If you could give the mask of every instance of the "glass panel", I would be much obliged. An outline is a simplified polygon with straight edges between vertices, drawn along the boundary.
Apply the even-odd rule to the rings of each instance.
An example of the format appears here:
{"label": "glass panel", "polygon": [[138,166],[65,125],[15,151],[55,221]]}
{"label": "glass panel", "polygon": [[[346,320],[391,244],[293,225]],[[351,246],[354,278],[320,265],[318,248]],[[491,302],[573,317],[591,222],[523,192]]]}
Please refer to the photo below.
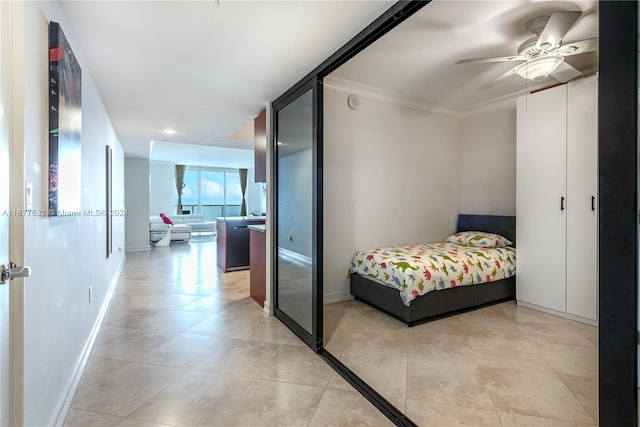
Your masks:
{"label": "glass panel", "polygon": [[277,264],[277,307],[295,321],[308,332],[312,334],[312,296],[313,288],[312,284],[313,212],[313,116],[313,92],[309,90],[277,113],[277,191],[278,197],[277,230],[278,253]]}
{"label": "glass panel", "polygon": [[225,197],[226,207],[226,216],[240,216],[241,211],[242,197],[239,173],[236,171],[227,171],[225,179],[226,185],[226,193]]}
{"label": "glass panel", "polygon": [[225,191],[224,184],[224,171],[217,171],[201,170],[200,187],[201,194],[200,192],[201,213],[204,215],[205,221],[214,221],[216,217],[223,216],[222,204],[224,204],[224,195]]}
{"label": "glass panel", "polygon": [[[215,217],[230,216],[240,216],[242,197],[238,170],[231,170],[191,166],[186,169],[184,179],[185,186],[183,190],[183,212],[189,214],[203,214],[206,221],[215,221]],[[177,206],[177,195],[174,195],[174,206]]]}

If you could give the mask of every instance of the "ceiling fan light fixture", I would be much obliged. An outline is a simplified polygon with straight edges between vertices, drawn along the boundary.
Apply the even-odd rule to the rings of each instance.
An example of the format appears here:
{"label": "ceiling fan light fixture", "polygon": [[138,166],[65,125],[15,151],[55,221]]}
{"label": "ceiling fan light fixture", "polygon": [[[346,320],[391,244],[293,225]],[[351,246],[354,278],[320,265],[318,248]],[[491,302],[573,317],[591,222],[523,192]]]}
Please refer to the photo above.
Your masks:
{"label": "ceiling fan light fixture", "polygon": [[556,70],[565,59],[559,55],[550,55],[548,56],[543,56],[532,59],[516,67],[515,73],[526,79],[530,80],[539,81],[545,78]]}

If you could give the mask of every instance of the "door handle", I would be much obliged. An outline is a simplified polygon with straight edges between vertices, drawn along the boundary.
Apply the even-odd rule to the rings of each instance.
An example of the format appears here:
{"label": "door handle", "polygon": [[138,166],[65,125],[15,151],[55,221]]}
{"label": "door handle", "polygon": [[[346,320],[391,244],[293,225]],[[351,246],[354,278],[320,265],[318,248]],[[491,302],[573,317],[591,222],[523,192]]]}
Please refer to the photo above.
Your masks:
{"label": "door handle", "polygon": [[591,210],[594,211],[595,211],[595,196],[591,196]]}
{"label": "door handle", "polygon": [[563,196],[561,196],[561,200],[560,207],[561,211],[564,211],[565,209],[565,197]]}
{"label": "door handle", "polygon": [[31,273],[30,267],[26,266],[22,267],[16,267],[14,262],[12,262],[7,265],[2,264],[0,267],[0,284],[6,284],[10,280],[17,278],[23,278],[30,277]]}

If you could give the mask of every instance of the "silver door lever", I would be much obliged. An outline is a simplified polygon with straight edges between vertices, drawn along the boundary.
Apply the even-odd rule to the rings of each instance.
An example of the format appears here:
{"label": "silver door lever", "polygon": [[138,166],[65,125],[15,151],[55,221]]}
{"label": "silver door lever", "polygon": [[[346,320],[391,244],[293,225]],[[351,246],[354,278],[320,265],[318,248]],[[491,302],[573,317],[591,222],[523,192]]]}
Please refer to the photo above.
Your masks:
{"label": "silver door lever", "polygon": [[20,267],[16,267],[15,263],[11,262],[8,266],[4,264],[0,266],[0,284],[6,284],[10,280],[16,278],[21,278],[30,277],[31,271],[29,266]]}

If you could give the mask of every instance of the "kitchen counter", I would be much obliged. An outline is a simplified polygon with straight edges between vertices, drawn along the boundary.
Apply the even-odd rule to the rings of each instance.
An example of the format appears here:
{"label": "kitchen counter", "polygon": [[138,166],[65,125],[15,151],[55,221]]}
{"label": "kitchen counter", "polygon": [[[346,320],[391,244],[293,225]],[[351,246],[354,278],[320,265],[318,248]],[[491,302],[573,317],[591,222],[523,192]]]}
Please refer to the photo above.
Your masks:
{"label": "kitchen counter", "polygon": [[260,225],[250,225],[247,227],[251,230],[254,230],[260,232],[266,232],[266,225],[262,224]]}

